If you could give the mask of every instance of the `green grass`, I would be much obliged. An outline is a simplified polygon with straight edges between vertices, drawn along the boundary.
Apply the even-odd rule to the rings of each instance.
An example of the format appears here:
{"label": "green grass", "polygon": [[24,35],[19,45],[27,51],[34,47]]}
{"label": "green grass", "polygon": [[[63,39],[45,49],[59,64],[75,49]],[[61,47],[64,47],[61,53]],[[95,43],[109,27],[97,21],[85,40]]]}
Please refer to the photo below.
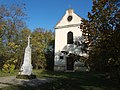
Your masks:
{"label": "green grass", "polygon": [[14,72],[10,73],[6,73],[0,70],[0,77],[10,76],[14,76],[18,74],[18,70],[17,70]]}
{"label": "green grass", "polygon": [[57,72],[49,71],[39,70],[35,70],[33,71],[38,78],[52,78],[56,79],[48,83],[43,84],[39,86],[34,87],[28,86],[24,87],[26,86],[9,86],[2,89],[3,90],[119,90],[120,87],[119,86],[118,82],[115,81],[117,80],[105,80],[105,79],[101,77],[101,74],[92,72],[91,73],[85,72]]}

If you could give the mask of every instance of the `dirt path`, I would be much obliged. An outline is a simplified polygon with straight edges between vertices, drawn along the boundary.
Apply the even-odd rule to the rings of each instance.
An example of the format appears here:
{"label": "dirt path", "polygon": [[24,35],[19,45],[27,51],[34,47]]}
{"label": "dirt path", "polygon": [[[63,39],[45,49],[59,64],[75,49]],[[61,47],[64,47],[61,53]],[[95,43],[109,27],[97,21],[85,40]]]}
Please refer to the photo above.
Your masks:
{"label": "dirt path", "polygon": [[37,86],[43,84],[41,83],[51,82],[49,81],[54,80],[49,78],[41,79],[38,78],[29,80],[20,79],[16,79],[16,77],[14,76],[8,76],[6,77],[0,77],[0,88],[1,88],[11,85],[20,85],[27,86],[28,85],[33,86]]}

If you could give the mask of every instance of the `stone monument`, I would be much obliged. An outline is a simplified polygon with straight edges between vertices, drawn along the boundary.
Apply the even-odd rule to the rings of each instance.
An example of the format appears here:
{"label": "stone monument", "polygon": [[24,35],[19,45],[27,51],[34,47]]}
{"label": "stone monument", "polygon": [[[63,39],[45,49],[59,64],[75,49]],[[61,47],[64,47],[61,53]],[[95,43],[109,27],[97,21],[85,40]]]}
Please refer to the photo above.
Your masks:
{"label": "stone monument", "polygon": [[28,79],[32,78],[36,78],[36,76],[32,74],[32,70],[31,57],[31,51],[30,42],[30,38],[31,38],[29,34],[28,39],[28,44],[25,50],[24,59],[23,63],[20,70],[19,75],[16,77],[19,78],[25,79],[23,78],[27,79],[28,77]]}
{"label": "stone monument", "polygon": [[30,40],[30,34],[28,37],[28,44],[25,50],[24,59],[21,69],[21,75],[31,75],[32,74],[32,70],[31,57],[31,53]]}

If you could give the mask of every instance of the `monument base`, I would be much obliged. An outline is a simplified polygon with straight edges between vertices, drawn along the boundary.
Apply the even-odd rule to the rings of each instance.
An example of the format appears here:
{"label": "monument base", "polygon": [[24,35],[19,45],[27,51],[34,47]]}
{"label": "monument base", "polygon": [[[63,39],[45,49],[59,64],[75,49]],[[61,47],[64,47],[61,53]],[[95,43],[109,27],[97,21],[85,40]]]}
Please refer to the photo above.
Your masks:
{"label": "monument base", "polygon": [[15,77],[18,79],[35,79],[36,77],[37,76],[33,74],[29,75],[20,75],[20,74]]}

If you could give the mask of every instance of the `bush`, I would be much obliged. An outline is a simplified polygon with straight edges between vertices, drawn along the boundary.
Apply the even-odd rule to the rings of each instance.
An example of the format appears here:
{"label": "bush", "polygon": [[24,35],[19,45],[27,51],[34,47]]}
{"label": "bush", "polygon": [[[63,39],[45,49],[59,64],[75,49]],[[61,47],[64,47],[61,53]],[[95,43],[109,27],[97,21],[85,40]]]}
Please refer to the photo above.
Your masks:
{"label": "bush", "polygon": [[3,72],[8,73],[13,73],[15,69],[15,65],[13,64],[4,64],[2,70]]}
{"label": "bush", "polygon": [[2,71],[6,73],[13,73],[15,69],[15,65],[17,61],[17,60],[12,58],[12,59],[6,61],[3,66]]}

